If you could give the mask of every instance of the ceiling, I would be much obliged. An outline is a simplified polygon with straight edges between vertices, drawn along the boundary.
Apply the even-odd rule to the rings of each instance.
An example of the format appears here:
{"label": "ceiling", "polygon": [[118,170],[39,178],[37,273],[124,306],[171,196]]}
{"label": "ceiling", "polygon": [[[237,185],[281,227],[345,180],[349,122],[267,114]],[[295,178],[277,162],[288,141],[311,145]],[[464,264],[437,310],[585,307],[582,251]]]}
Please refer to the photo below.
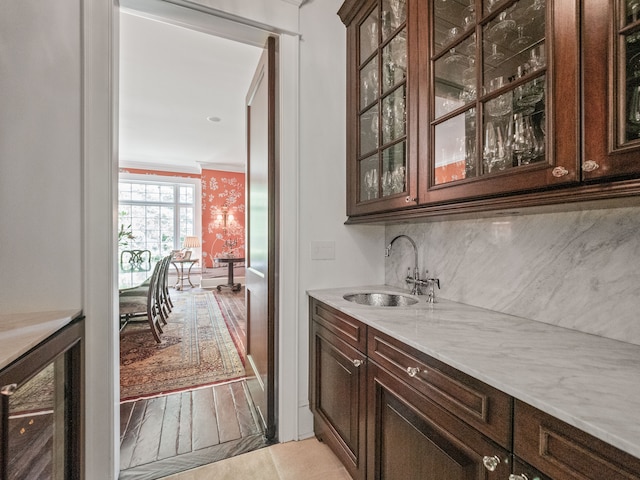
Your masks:
{"label": "ceiling", "polygon": [[[201,167],[222,170],[243,171],[246,160],[245,114],[245,98],[263,48],[208,33],[208,28],[193,28],[180,22],[123,8],[120,16],[119,153],[120,165],[124,167],[168,169],[199,172]],[[217,117],[220,121],[210,122],[207,117]],[[196,13],[207,21],[209,15]]]}

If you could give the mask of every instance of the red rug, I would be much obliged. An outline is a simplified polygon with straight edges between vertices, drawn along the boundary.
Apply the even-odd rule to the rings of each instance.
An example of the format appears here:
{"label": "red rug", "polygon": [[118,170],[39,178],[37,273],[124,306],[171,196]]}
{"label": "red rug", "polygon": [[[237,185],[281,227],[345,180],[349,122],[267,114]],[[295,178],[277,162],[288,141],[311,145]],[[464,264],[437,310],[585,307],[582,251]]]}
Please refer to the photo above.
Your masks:
{"label": "red rug", "polygon": [[162,343],[157,345],[145,323],[129,324],[120,335],[120,384],[122,401],[156,396],[162,394],[186,390],[245,377],[244,358],[238,348],[238,343],[230,331],[228,323],[220,308],[217,300],[212,292],[188,291],[170,293],[175,306],[168,319],[168,324],[163,327]]}

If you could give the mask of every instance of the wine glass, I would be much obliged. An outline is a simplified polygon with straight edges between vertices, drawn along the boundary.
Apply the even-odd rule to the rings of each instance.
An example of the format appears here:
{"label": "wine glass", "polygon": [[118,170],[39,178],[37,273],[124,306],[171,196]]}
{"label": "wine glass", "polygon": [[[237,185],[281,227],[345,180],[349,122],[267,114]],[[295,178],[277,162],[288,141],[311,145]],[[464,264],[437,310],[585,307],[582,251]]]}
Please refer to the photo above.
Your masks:
{"label": "wine glass", "polygon": [[517,23],[514,20],[507,18],[507,13],[508,12],[504,11],[499,14],[498,18],[498,22],[491,26],[488,33],[488,38],[495,42],[501,42],[505,40],[511,31],[513,31]]}
{"label": "wine glass", "polygon": [[485,124],[485,140],[483,154],[483,159],[487,172],[491,173],[496,167],[500,170],[504,170],[507,165],[507,152],[505,146],[505,136],[502,125],[490,121]]}
{"label": "wine glass", "polygon": [[512,41],[510,45],[513,50],[520,51],[524,49],[529,46],[532,40],[530,36],[524,35],[524,26],[520,25],[517,28],[517,35],[516,39]]}
{"label": "wine glass", "polygon": [[526,165],[530,163],[534,152],[534,146],[533,129],[531,123],[530,116],[517,113],[514,117],[513,150],[513,154],[519,165]]}
{"label": "wine glass", "polygon": [[485,57],[485,62],[492,65],[496,65],[500,63],[504,58],[505,56],[502,52],[498,51],[498,46],[496,43],[492,43],[491,46],[491,53]]}

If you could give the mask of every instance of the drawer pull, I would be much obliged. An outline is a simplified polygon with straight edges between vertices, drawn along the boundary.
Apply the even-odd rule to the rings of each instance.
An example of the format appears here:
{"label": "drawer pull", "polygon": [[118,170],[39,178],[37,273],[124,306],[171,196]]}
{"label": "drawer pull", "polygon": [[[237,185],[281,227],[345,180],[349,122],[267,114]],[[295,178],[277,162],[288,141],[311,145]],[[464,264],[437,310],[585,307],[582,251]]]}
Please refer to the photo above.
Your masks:
{"label": "drawer pull", "polygon": [[415,377],[419,372],[420,374],[420,368],[416,367],[407,367],[406,370],[407,374],[411,377]]}
{"label": "drawer pull", "polygon": [[495,471],[498,466],[500,463],[500,458],[497,456],[484,456],[483,459],[483,464],[487,470],[491,472]]}
{"label": "drawer pull", "polygon": [[14,394],[17,389],[17,385],[16,383],[12,383],[1,387],[0,390],[0,394],[6,396],[10,396]]}
{"label": "drawer pull", "polygon": [[355,367],[359,367],[365,362],[362,360],[358,359],[354,359],[352,362]]}
{"label": "drawer pull", "polygon": [[523,473],[524,474],[512,474],[509,476],[509,480],[529,480],[527,475]]}

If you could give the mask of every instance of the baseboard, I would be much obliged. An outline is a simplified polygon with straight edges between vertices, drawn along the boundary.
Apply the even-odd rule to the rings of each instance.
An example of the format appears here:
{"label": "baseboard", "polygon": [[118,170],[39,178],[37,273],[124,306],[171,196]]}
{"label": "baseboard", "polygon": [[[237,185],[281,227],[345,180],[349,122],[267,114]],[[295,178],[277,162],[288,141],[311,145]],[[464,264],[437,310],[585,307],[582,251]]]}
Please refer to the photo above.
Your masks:
{"label": "baseboard", "polygon": [[[220,285],[227,285],[227,277],[216,277],[214,278],[206,278],[201,280],[200,287],[203,288],[214,288]],[[245,283],[245,276],[239,277],[234,277],[234,284],[238,283],[243,284]]]}

